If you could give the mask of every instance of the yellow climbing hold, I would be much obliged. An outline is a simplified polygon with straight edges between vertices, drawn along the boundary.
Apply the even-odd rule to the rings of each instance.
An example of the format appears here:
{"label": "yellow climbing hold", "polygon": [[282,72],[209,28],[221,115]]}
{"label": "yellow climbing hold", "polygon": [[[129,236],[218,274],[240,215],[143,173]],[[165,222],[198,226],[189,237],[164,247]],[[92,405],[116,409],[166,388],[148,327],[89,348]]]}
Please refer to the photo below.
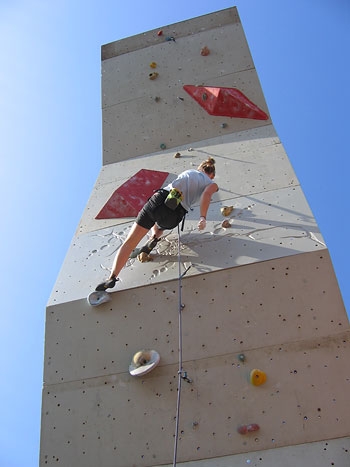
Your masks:
{"label": "yellow climbing hold", "polygon": [[151,62],[149,66],[154,69],[157,67],[157,63],[155,62]]}
{"label": "yellow climbing hold", "polygon": [[253,369],[250,374],[250,382],[255,386],[259,386],[265,383],[267,378],[266,374],[264,371],[257,369]]}
{"label": "yellow climbing hold", "polygon": [[153,257],[145,252],[141,252],[137,257],[138,259],[141,263],[153,261]]}
{"label": "yellow climbing hold", "polygon": [[234,209],[234,207],[232,206],[225,206],[220,209],[222,215],[225,216],[229,216]]}

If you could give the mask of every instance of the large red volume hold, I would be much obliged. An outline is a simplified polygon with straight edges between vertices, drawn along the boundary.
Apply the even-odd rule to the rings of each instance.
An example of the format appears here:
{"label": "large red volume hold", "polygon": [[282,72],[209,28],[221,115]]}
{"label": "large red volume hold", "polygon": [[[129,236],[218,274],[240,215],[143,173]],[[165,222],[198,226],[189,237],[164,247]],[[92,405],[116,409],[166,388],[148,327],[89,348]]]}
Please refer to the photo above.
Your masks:
{"label": "large red volume hold", "polygon": [[138,213],[148,199],[151,197],[155,190],[161,188],[169,173],[160,171],[141,169],[126,182],[115,191],[101,210],[96,217],[96,219],[122,218],[125,217],[136,217]]}
{"label": "large red volume hold", "polygon": [[209,87],[189,85],[184,85],[183,88],[190,96],[198,102],[200,106],[206,110],[211,115],[262,120],[266,120],[269,118],[267,114],[247,98],[242,92],[235,88],[219,87]]}

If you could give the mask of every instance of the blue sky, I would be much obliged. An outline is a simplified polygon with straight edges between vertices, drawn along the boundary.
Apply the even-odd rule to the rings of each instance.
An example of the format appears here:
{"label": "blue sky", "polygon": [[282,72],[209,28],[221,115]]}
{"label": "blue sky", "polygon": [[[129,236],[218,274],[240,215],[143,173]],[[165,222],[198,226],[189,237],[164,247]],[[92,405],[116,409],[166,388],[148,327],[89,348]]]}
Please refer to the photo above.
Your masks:
{"label": "blue sky", "polygon": [[2,291],[0,352],[2,368],[0,446],[0,467],[32,467],[38,464],[45,314],[45,307],[68,248],[101,166],[100,48],[104,44],[152,29],[233,6],[237,6],[275,128],[284,146],[329,249],[347,310],[350,311],[350,291],[347,283],[349,252],[346,238],[349,230],[349,191],[348,150],[350,91],[350,74],[348,60],[350,45],[350,5],[348,0],[238,0],[232,3],[224,0],[193,2],[181,0],[174,2],[155,0],[135,2],[63,0],[52,2],[45,0],[3,0],[0,4],[0,97],[1,175],[0,192],[2,203],[1,254],[1,277]]}

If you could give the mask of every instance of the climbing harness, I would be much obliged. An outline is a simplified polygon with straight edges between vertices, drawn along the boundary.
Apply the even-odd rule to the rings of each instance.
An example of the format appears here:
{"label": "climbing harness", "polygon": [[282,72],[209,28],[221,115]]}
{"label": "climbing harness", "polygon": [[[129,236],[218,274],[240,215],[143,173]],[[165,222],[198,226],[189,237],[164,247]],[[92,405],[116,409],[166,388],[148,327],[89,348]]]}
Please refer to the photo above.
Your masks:
{"label": "climbing harness", "polygon": [[169,209],[174,210],[179,206],[183,199],[183,195],[181,191],[176,188],[172,188],[164,202],[164,203]]}
{"label": "climbing harness", "polygon": [[183,371],[182,356],[182,311],[184,307],[182,303],[182,279],[188,271],[190,269],[191,265],[187,267],[183,273],[181,273],[180,229],[180,227],[178,224],[178,299],[179,297],[178,304],[178,383],[177,392],[176,419],[174,448],[173,463],[173,467],[176,467],[177,455],[178,440],[179,428],[179,417],[180,409],[181,393],[182,379],[189,383],[193,381],[187,376],[187,372]]}

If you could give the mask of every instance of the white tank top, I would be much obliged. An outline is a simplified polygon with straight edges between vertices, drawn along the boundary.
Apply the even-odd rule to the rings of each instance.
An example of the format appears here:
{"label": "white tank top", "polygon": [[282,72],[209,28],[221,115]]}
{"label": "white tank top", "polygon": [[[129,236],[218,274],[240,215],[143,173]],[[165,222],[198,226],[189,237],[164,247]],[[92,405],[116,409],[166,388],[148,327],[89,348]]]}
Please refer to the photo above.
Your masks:
{"label": "white tank top", "polygon": [[190,169],[185,171],[178,175],[176,179],[163,189],[170,191],[172,188],[176,188],[183,193],[183,199],[181,202],[182,206],[188,211],[190,210],[191,206],[197,202],[200,198],[205,188],[210,184],[214,183],[210,177],[203,172],[194,169]]}

